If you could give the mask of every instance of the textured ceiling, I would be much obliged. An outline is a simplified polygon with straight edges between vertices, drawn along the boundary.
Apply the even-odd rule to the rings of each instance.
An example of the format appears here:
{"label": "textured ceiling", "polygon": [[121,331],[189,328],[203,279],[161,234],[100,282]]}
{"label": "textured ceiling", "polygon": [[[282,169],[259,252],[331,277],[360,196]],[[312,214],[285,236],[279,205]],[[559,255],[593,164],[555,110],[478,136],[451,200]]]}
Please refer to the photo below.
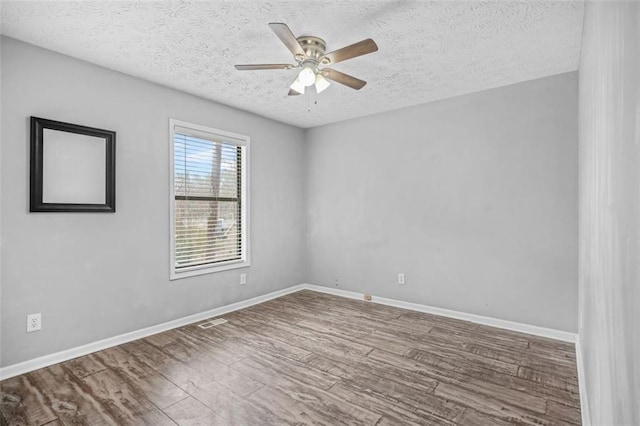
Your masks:
{"label": "textured ceiling", "polygon": [[[76,2],[46,1],[2,1],[2,34],[113,69],[290,124],[306,128],[578,69],[583,10],[583,1],[349,1],[209,1],[205,2],[93,1]],[[324,39],[330,51],[369,37],[377,41],[379,52],[333,65],[335,69],[366,80],[368,84],[360,92],[335,84],[319,95],[287,97],[288,87],[296,75],[297,70],[236,71],[232,65],[248,63],[292,63],[292,56],[268,27],[268,22],[285,22],[296,36],[315,35]]]}

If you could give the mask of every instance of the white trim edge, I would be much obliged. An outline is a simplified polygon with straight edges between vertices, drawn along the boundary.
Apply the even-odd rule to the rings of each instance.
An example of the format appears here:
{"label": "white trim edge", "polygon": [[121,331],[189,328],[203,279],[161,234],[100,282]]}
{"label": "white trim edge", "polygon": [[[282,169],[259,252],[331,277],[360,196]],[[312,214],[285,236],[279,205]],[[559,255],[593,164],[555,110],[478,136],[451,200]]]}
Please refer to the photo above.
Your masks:
{"label": "white trim edge", "polygon": [[[473,314],[456,311],[425,305],[374,296],[370,302],[421,312],[453,318],[494,327],[563,341],[575,344],[578,334],[570,332],[542,327]],[[353,299],[363,300],[363,294],[344,290],[310,284],[303,284],[304,288],[307,289]]]}
{"label": "white trim edge", "polygon": [[291,287],[241,301],[170,321],[87,344],[0,368],[0,381],[22,374],[82,356],[105,349],[132,341],[165,331],[245,308],[277,298],[304,289],[305,285],[296,285]]}
{"label": "white trim edge", "polygon": [[[302,290],[310,290],[363,301],[363,294],[339,289],[304,283],[287,288],[199,313],[91,343],[0,368],[0,380],[2,380],[62,362],[105,349],[162,332],[248,307],[292,293]],[[584,415],[589,413],[586,404],[586,392],[584,385],[581,355],[578,345],[577,334],[573,333],[472,314],[419,304],[374,296],[372,302],[405,309],[453,318],[490,326],[573,343],[577,344],[576,351],[581,401],[583,416],[583,424],[588,426],[591,424],[584,421]]]}
{"label": "white trim edge", "polygon": [[589,408],[587,394],[584,360],[582,356],[582,352],[579,335],[578,333],[575,346],[578,381],[578,386],[580,399],[582,426],[591,426],[591,421]]}

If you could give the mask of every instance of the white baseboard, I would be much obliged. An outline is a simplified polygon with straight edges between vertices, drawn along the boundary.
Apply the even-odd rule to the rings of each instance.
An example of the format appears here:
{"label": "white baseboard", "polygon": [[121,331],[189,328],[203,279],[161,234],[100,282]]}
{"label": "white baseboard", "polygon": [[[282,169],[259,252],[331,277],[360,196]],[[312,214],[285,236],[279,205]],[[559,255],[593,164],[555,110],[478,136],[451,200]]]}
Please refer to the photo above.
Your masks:
{"label": "white baseboard", "polygon": [[[442,316],[448,317],[495,327],[563,341],[572,343],[576,342],[577,334],[569,332],[521,323],[456,311],[425,305],[385,298],[373,296],[371,301],[375,303]],[[303,288],[307,289],[354,299],[363,300],[363,294],[344,290],[310,284],[303,284]]]}
{"label": "white baseboard", "polygon": [[[127,333],[19,363],[0,368],[0,380],[9,378],[105,349],[172,329],[197,322],[251,306],[295,292],[306,289],[340,296],[353,299],[362,300],[364,294],[305,283],[203,312]],[[458,319],[491,326],[574,343],[577,335],[573,333],[471,314],[408,302],[374,296],[371,302]]]}
{"label": "white baseboard", "polygon": [[288,288],[220,307],[153,326],[123,334],[77,347],[0,368],[0,380],[2,380],[52,365],[115,346],[162,332],[241,309],[273,299],[304,289],[304,285],[297,285]]}
{"label": "white baseboard", "polygon": [[591,426],[591,420],[588,402],[584,361],[582,356],[582,352],[579,335],[578,334],[576,341],[576,358],[580,399],[581,410],[582,426]]}

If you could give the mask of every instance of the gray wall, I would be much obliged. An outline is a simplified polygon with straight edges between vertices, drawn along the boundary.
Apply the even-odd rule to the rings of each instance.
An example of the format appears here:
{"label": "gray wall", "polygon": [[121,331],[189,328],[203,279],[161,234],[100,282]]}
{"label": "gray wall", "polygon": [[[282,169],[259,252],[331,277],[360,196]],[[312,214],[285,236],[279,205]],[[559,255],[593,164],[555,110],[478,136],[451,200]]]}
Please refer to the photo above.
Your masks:
{"label": "gray wall", "polygon": [[[575,72],[307,130],[308,173],[307,184],[308,282],[573,332],[577,331],[577,76]],[[406,273],[406,286],[396,284],[398,271]]]}
{"label": "gray wall", "polygon": [[580,247],[580,307],[579,336],[583,358],[591,420],[593,425],[640,425],[640,267],[640,2],[596,2],[588,1],[586,5],[580,69]]}
{"label": "gray wall", "polygon": [[[10,39],[2,38],[2,260],[2,303],[1,307],[2,367],[11,364],[156,324],[304,282],[305,265],[304,192],[304,147],[302,130],[172,90]],[[230,271],[169,282],[168,121],[170,117],[202,124],[251,136],[251,268]],[[28,120],[31,115],[117,131],[117,214],[28,213],[29,136]],[[42,312],[43,328],[40,332],[25,334],[26,314]],[[248,285],[238,286],[240,272],[248,273]]]}

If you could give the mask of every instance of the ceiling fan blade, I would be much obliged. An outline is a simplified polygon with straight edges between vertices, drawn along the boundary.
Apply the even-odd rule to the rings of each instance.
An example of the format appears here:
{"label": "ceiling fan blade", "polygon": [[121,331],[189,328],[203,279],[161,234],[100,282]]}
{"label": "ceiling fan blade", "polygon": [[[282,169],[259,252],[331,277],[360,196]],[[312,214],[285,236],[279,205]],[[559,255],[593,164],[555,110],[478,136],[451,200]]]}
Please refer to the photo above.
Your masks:
{"label": "ceiling fan blade", "polygon": [[302,94],[292,89],[290,89],[288,93],[288,96],[295,96],[300,95]]}
{"label": "ceiling fan blade", "polygon": [[371,39],[366,39],[361,41],[326,54],[319,60],[328,60],[328,63],[337,63],[342,61],[374,52],[378,50],[377,44]]}
{"label": "ceiling fan blade", "polygon": [[356,90],[359,90],[367,84],[365,81],[359,79],[349,75],[329,68],[326,68],[321,71],[324,76],[328,79],[340,84],[347,86]]}
{"label": "ceiling fan blade", "polygon": [[286,24],[282,23],[269,23],[269,26],[276,35],[285,45],[291,52],[295,56],[300,55],[304,58],[305,53],[294,35]]}
{"label": "ceiling fan blade", "polygon": [[262,70],[283,69],[290,69],[295,67],[294,65],[286,64],[251,64],[247,65],[235,65],[236,70]]}

